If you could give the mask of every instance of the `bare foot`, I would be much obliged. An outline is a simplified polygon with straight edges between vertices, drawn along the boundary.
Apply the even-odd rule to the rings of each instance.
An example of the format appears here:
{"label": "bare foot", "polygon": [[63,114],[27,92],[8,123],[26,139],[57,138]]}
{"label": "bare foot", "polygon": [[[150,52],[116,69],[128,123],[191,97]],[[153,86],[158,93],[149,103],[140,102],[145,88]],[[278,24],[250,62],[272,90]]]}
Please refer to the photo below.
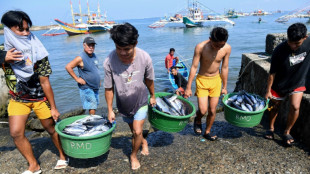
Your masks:
{"label": "bare foot", "polygon": [[137,158],[138,157],[133,157],[131,154],[130,158],[131,162],[131,166],[132,170],[136,170],[140,168],[140,164]]}
{"label": "bare foot", "polygon": [[146,156],[149,155],[148,144],[146,140],[144,138],[142,145],[142,147],[141,154]]}

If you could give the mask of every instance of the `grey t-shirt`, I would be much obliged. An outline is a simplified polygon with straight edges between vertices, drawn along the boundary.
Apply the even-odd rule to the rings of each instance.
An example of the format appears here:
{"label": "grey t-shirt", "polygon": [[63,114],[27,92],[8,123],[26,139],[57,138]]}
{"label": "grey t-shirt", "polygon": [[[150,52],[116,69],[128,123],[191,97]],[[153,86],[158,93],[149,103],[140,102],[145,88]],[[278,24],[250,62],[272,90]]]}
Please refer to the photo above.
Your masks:
{"label": "grey t-shirt", "polygon": [[139,108],[147,104],[148,96],[148,91],[144,81],[145,78],[150,80],[154,80],[154,71],[151,58],[148,53],[139,48],[135,47],[136,55],[133,63],[129,64],[125,64],[121,62],[114,49],[105,60],[103,65],[105,74],[104,77],[104,88],[110,88],[114,87],[116,95],[116,102],[118,109],[120,113],[126,116],[131,117],[137,112]]}

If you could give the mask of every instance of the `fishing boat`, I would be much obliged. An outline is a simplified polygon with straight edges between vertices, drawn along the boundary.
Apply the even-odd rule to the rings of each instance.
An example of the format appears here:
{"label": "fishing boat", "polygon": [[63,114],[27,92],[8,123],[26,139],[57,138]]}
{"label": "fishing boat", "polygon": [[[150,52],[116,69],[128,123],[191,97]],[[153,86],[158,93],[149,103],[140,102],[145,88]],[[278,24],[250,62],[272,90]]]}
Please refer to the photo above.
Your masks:
{"label": "fishing boat", "polygon": [[239,16],[235,10],[233,9],[229,9],[226,13],[226,17],[229,18],[238,18]]}
{"label": "fishing boat", "polygon": [[271,13],[265,11],[260,9],[261,10],[256,10],[252,13],[250,14],[253,16],[260,16],[271,15]]}
{"label": "fishing boat", "polygon": [[[90,13],[89,9],[88,0],[87,2],[88,10],[88,14],[82,14],[81,9],[81,5],[79,1],[79,3],[80,13],[74,13],[73,10],[72,6],[72,2],[70,1],[73,24],[70,24],[57,19],[54,20],[66,31],[69,36],[80,34],[85,34],[98,32],[102,32],[110,30],[115,24],[115,22],[106,20],[106,16],[107,15],[103,16],[100,14],[100,10],[99,3],[98,4],[98,9],[97,13]],[[87,22],[83,24],[83,17],[87,17]],[[77,16],[81,17],[79,19],[75,19],[76,15]],[[105,19],[102,18],[105,17]],[[78,23],[75,22],[77,21]]]}
{"label": "fishing boat", "polygon": [[[179,73],[187,80],[188,80],[189,72],[187,65],[184,63],[186,62],[184,62],[179,59],[179,63],[175,66],[178,68],[178,73]],[[179,88],[175,82],[173,74],[170,72],[169,71],[168,77],[171,84],[174,90],[178,89]]]}
{"label": "fishing boat", "polygon": [[211,24],[216,24],[220,22],[229,23],[233,25],[235,24],[234,22],[226,18],[207,7],[202,4],[196,0],[188,0],[188,7],[179,11],[172,17],[167,17],[164,19],[159,20],[148,26],[148,27],[153,28],[159,28],[163,27],[167,25],[174,26],[176,27],[183,24],[184,27],[184,25],[189,28],[190,27],[201,27],[205,25]]}

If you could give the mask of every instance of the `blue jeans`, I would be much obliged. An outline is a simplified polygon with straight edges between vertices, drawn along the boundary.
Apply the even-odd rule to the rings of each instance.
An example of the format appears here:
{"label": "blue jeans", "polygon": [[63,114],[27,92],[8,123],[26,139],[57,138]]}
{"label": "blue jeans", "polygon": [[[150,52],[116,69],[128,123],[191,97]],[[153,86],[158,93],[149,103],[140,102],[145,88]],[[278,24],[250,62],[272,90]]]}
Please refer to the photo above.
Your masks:
{"label": "blue jeans", "polygon": [[148,111],[148,107],[149,106],[145,105],[141,107],[136,113],[133,117],[129,117],[123,116],[123,121],[129,124],[132,124],[134,120],[144,120],[147,116]]}

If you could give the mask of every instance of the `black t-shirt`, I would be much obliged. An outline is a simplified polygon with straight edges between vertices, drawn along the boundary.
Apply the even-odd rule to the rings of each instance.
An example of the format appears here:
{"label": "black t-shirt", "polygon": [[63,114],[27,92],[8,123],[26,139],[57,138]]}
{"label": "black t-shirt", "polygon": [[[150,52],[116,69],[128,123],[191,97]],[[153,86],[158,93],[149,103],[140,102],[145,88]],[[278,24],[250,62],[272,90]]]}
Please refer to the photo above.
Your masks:
{"label": "black t-shirt", "polygon": [[274,81],[272,87],[272,89],[279,93],[283,95],[291,92],[296,88],[305,86],[306,76],[309,69],[310,63],[310,58],[309,54],[310,48],[310,38],[308,37],[303,43],[298,50],[294,51],[291,50],[286,40],[276,47],[274,51],[271,59],[270,74],[276,73]]}
{"label": "black t-shirt", "polygon": [[5,57],[7,52],[2,50],[0,50],[0,64],[4,63]]}
{"label": "black t-shirt", "polygon": [[175,82],[179,88],[180,87],[181,87],[185,90],[187,85],[187,81],[184,77],[184,75],[183,77],[180,73],[176,73],[178,74],[174,76]]}

